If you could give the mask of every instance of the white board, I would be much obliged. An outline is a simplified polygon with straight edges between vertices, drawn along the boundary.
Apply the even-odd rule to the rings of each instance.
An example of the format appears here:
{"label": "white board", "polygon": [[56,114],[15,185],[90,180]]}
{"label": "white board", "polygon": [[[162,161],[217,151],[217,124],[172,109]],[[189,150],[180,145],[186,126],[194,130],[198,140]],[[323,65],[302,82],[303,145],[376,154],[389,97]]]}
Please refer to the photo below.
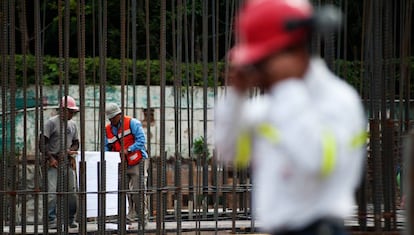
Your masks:
{"label": "white board", "polygon": [[[85,151],[86,170],[86,174],[87,206],[87,217],[97,217],[98,215],[98,171],[98,163],[101,159],[101,152]],[[115,152],[105,152],[106,168],[106,191],[109,193],[106,193],[106,208],[105,212],[107,216],[114,215],[118,215],[118,165],[120,161],[119,153]],[[77,156],[78,162],[80,162],[80,155]],[[79,169],[78,171],[78,181],[79,179]]]}

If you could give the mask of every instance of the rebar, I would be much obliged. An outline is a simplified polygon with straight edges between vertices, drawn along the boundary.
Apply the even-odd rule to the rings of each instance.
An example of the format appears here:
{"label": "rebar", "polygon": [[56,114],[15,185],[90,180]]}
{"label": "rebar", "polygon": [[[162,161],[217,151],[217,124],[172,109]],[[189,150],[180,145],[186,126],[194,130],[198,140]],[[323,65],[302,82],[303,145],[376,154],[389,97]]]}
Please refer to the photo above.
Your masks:
{"label": "rebar", "polygon": [[[185,223],[193,222],[193,230],[199,235],[204,228],[203,220],[214,221],[214,232],[219,233],[222,220],[227,220],[230,225],[226,229],[236,233],[240,230],[238,221],[247,220],[252,232],[259,230],[252,216],[254,209],[251,203],[252,180],[249,171],[237,171],[218,162],[213,145],[213,108],[210,100],[226,92],[228,66],[227,53],[234,43],[234,16],[244,1],[195,0],[151,1],[124,0],[117,2],[76,0],[76,9],[70,0],[57,0],[55,16],[48,16],[50,4],[46,1],[36,0],[32,2],[7,0],[0,3],[0,42],[1,110],[0,209],[0,234],[35,233],[49,233],[47,197],[55,193],[47,190],[47,165],[39,147],[44,145],[38,135],[44,131],[44,122],[60,97],[73,93],[79,100],[80,113],[78,118],[80,138],[78,233],[87,234],[90,220],[96,221],[96,234],[107,234],[110,230],[105,226],[107,222],[116,220],[119,234],[133,233],[143,234],[150,230],[160,235],[169,231],[170,222],[174,223],[174,233],[181,234],[186,230]],[[362,97],[369,119],[369,133],[366,173],[357,195],[358,208],[353,229],[358,231],[393,232],[402,228],[400,201],[406,190],[395,181],[397,168],[404,170],[402,139],[412,127],[412,68],[412,0],[387,1],[311,0],[315,6],[335,2],[345,13],[344,29],[338,34],[330,34],[325,38],[315,35],[310,45],[312,52],[324,57],[330,67],[348,81],[357,80],[356,87]],[[134,117],[141,119],[147,135],[147,151],[150,156],[147,183],[141,178],[139,190],[131,192],[126,185],[125,160],[121,163],[118,172],[118,190],[108,193],[106,178],[108,174],[103,144],[105,132],[105,104],[119,96],[123,113],[132,112]],[[45,40],[49,37],[51,17],[55,21],[58,82],[55,94],[49,94],[50,88],[43,73],[49,46]],[[56,195],[58,199],[58,233],[69,232],[68,203],[66,159],[62,159],[59,168],[59,185]],[[119,42],[119,85],[107,85],[107,60],[117,54],[108,50],[108,42]],[[128,231],[126,216],[126,197],[128,193],[138,194],[139,226]],[[115,219],[106,214],[106,208],[113,202],[106,201],[106,196],[115,193],[118,197],[118,212]],[[101,152],[97,172],[88,172],[88,154],[90,150]],[[98,198],[96,218],[88,217],[89,195],[94,195]],[[88,174],[97,175],[98,187],[96,192],[88,192]],[[192,150],[198,137],[203,137],[203,154],[195,154]],[[34,167],[34,189],[28,189],[28,172]],[[144,208],[146,197],[149,202],[150,223],[146,225]],[[361,28],[355,27],[351,16],[359,13],[362,19]],[[31,222],[29,210],[33,209],[42,213],[35,213]],[[150,81],[159,76],[161,84],[155,85]],[[360,34],[360,42],[347,38]],[[61,123],[61,133],[66,133],[65,123]],[[160,74],[154,73],[158,60]],[[108,10],[108,4],[121,8]],[[35,202],[30,206],[24,202],[31,199]],[[120,12],[115,21],[112,12]],[[33,25],[24,19],[30,15]],[[119,31],[119,35],[114,34],[114,24]],[[88,68],[89,56],[93,64]],[[144,165],[139,170],[144,176]],[[145,26],[145,35],[139,35]],[[66,144],[62,135],[61,146]],[[139,51],[145,45],[145,53]]]}

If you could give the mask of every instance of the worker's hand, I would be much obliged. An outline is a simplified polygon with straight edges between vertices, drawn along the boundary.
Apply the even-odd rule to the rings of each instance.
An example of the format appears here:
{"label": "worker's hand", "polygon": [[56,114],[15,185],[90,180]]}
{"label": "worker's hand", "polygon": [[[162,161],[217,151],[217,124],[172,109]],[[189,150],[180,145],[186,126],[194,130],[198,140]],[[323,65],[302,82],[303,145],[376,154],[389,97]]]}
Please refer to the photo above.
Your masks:
{"label": "worker's hand", "polygon": [[49,166],[55,168],[59,167],[58,166],[58,162],[55,158],[51,157],[49,160]]}
{"label": "worker's hand", "polygon": [[129,153],[128,150],[129,149],[124,149],[123,152],[126,157]]}
{"label": "worker's hand", "polygon": [[257,74],[252,67],[250,70],[248,67],[234,66],[235,65],[231,66],[230,66],[228,75],[229,83],[237,92],[243,93],[247,91],[249,89],[256,86],[257,82],[256,83]]}
{"label": "worker's hand", "polygon": [[78,155],[78,151],[71,150],[67,150],[69,151],[67,152],[69,156],[76,155]]}

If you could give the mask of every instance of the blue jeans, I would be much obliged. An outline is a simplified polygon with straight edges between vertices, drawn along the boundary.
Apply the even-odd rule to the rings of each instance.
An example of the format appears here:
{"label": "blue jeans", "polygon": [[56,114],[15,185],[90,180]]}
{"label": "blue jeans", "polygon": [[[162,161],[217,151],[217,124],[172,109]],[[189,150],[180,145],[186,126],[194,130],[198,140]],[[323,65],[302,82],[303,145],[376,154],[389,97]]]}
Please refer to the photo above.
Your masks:
{"label": "blue jeans", "polygon": [[[48,193],[49,191],[48,200],[48,213],[49,221],[53,221],[56,220],[56,210],[57,196],[56,196],[58,180],[63,175],[59,175],[57,168],[49,167],[48,172]],[[73,223],[75,219],[75,215],[77,210],[77,197],[75,193],[68,195],[69,205],[68,211],[69,213],[69,223]],[[68,192],[77,192],[77,182],[76,171],[70,168],[69,169],[67,179],[68,187]]]}

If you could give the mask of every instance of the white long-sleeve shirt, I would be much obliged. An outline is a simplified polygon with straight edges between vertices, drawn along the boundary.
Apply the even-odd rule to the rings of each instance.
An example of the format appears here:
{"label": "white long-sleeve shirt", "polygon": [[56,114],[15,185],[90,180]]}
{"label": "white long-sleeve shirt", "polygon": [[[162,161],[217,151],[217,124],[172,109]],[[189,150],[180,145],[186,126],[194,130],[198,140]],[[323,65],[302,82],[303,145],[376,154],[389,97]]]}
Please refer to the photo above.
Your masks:
{"label": "white long-sleeve shirt", "polygon": [[304,79],[290,79],[276,84],[268,94],[253,99],[241,96],[230,88],[224,98],[218,102],[215,112],[215,140],[219,158],[225,162],[239,161],[241,154],[250,156],[253,175],[253,211],[264,231],[275,231],[289,229],[300,229],[319,218],[326,217],[343,218],[351,213],[354,202],[354,193],[360,181],[365,158],[365,147],[366,119],[360,98],[353,88],[330,72],[321,59],[312,59]]}

